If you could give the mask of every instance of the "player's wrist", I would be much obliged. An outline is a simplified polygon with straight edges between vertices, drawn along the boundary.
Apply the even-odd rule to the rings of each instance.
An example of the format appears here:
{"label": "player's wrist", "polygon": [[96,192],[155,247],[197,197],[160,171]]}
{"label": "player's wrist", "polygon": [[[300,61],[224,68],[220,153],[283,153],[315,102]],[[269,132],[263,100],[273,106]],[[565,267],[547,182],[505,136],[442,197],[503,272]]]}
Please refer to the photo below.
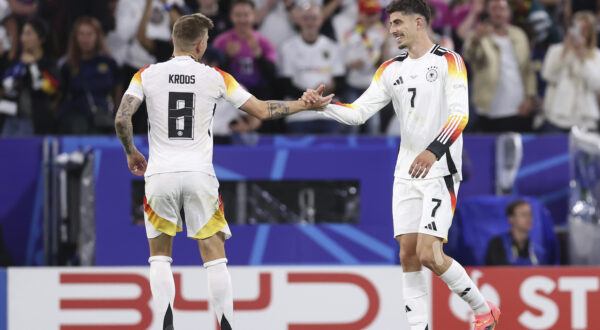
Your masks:
{"label": "player's wrist", "polygon": [[124,146],[124,149],[127,156],[133,156],[135,154],[139,153],[138,149],[135,147],[136,146],[132,144],[128,146]]}
{"label": "player's wrist", "polygon": [[446,149],[445,145],[440,142],[436,140],[435,139],[425,150],[430,152],[435,156],[436,160],[440,160],[446,151]]}

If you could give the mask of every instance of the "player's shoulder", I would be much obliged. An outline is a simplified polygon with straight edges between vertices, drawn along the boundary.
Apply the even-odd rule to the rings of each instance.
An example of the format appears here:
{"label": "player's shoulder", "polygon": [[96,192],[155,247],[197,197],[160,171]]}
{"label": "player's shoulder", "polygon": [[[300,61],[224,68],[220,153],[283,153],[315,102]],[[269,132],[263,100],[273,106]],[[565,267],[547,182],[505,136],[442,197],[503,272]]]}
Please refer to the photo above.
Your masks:
{"label": "player's shoulder", "polygon": [[392,68],[396,68],[401,66],[404,61],[408,58],[408,52],[404,51],[403,52],[396,56],[384,62],[379,66],[378,71],[384,72],[384,71]]}
{"label": "player's shoulder", "polygon": [[393,70],[399,69],[404,61],[408,56],[408,52],[403,52],[398,55],[382,63],[377,70],[374,76],[374,81],[380,81],[384,77],[389,76],[388,72],[395,71]]}
{"label": "player's shoulder", "polygon": [[430,50],[432,51],[428,52],[433,55],[435,57],[443,58],[443,59],[447,60],[451,58],[462,58],[460,54],[452,50],[443,47],[437,44]]}
{"label": "player's shoulder", "polygon": [[232,75],[225,71],[217,67],[210,67],[206,66],[206,67],[210,72],[209,76],[210,78],[215,80],[224,82],[226,84],[231,80],[235,80]]}
{"label": "player's shoulder", "polygon": [[460,70],[465,68],[465,64],[463,59],[461,55],[456,52],[440,46],[441,45],[435,45],[430,52],[433,56],[433,57],[446,63],[448,68],[452,67]]}

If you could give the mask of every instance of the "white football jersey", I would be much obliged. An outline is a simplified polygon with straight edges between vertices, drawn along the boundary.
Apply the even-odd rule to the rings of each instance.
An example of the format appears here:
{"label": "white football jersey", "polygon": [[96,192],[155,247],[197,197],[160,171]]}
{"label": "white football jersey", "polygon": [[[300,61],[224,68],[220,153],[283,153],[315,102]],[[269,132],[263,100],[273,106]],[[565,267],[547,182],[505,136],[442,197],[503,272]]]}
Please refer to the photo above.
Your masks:
{"label": "white football jersey", "polygon": [[197,62],[188,56],[177,56],[165,62],[151,65],[139,70],[132,79],[126,94],[132,95],[142,100],[146,99],[149,127],[148,133],[149,145],[149,159],[145,177],[159,173],[195,171],[215,175],[212,160],[213,151],[212,124],[217,102],[221,97],[239,109],[252,95],[243,89],[231,75],[218,69],[212,68]]}
{"label": "white football jersey", "polygon": [[361,124],[386,105],[391,100],[400,123],[401,131],[401,141],[395,174],[399,178],[410,179],[409,169],[416,157],[425,150],[431,150],[439,160],[432,166],[427,178],[432,178],[455,174],[461,179],[462,153],[462,132],[468,122],[468,90],[466,69],[461,55],[435,45],[430,51],[418,59],[411,59],[406,52],[382,64],[375,74],[367,91],[352,104],[330,104],[321,114],[346,124],[355,125]]}

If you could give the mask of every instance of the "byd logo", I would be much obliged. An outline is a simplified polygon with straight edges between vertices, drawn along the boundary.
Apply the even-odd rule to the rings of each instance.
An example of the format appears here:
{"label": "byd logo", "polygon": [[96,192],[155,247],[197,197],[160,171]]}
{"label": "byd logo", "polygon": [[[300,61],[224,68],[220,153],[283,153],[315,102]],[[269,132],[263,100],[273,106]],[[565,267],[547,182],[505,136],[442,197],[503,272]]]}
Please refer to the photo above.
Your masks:
{"label": "byd logo", "polygon": [[[598,306],[600,302],[600,270],[592,268],[543,268],[539,269],[533,268],[488,268],[484,270],[473,270],[470,275],[485,297],[489,300],[499,305],[502,311],[502,321],[503,327],[515,329],[588,329],[590,325],[600,323],[600,315],[590,310],[588,306]],[[464,329],[467,323],[471,322],[473,317],[469,306],[455,295],[450,293],[446,285],[440,279],[434,279],[434,326],[443,324],[445,329]],[[436,301],[447,301],[447,304],[441,303],[436,304]]]}
{"label": "byd logo", "polygon": [[[86,324],[77,324],[61,325],[61,330],[85,330],[108,329],[115,330],[119,329],[138,330],[146,329],[152,324],[153,316],[151,308],[151,294],[149,280],[144,276],[138,274],[114,273],[69,273],[60,275],[60,281],[61,285],[80,284],[98,285],[96,284],[135,285],[140,289],[141,294],[137,298],[117,299],[102,299],[90,297],[89,299],[72,299],[60,298],[60,310],[135,310],[142,316],[137,324],[112,324],[108,325]],[[319,283],[340,284],[349,284],[358,287],[367,295],[368,305],[366,312],[357,320],[349,323],[329,323],[325,324],[307,323],[294,323],[288,324],[288,330],[357,330],[364,329],[376,319],[380,305],[380,298],[374,285],[366,278],[357,274],[345,273],[321,273],[296,272],[287,274],[287,283],[291,285],[302,285]],[[272,303],[272,273],[259,273],[259,295],[253,300],[234,300],[234,309],[238,311],[259,311],[267,309]],[[175,310],[186,311],[208,311],[210,303],[206,300],[187,300],[181,295],[182,289],[181,273],[174,273],[176,295],[173,306]]]}

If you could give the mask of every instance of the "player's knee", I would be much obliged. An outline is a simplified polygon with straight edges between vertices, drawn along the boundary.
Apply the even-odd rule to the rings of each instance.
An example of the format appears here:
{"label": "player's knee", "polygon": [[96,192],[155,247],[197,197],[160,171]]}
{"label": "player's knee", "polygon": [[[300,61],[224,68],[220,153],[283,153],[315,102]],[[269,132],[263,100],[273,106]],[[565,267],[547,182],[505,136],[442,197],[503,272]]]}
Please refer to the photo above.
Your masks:
{"label": "player's knee", "polygon": [[434,256],[431,250],[424,249],[424,250],[419,251],[418,255],[418,259],[421,264],[426,267],[432,270],[436,267],[436,261]]}
{"label": "player's knee", "polygon": [[402,264],[417,264],[419,263],[419,259],[415,251],[411,251],[408,249],[400,249],[399,256],[400,260]]}

